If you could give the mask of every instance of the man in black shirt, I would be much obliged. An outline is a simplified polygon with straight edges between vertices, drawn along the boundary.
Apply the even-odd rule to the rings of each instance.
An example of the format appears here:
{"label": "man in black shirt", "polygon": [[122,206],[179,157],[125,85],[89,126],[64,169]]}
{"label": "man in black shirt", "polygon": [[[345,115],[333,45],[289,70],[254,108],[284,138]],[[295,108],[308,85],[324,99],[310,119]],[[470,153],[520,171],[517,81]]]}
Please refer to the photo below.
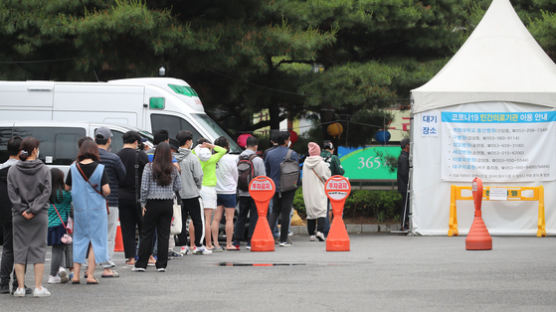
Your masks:
{"label": "man in black shirt", "polygon": [[139,202],[139,196],[141,180],[144,167],[148,162],[148,156],[144,151],[137,149],[141,139],[139,133],[132,131],[128,131],[123,136],[123,149],[117,153],[126,168],[126,177],[120,182],[119,195],[119,214],[123,240],[125,257],[127,259],[126,264],[131,265],[135,265],[136,247],[136,227],[141,233],[141,208]]}

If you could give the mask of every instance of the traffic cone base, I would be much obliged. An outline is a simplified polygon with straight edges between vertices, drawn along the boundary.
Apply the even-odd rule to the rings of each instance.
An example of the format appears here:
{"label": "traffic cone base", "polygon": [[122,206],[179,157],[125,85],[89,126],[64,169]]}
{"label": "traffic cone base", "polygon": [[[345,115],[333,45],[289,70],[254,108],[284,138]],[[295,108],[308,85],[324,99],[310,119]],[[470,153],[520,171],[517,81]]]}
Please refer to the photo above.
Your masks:
{"label": "traffic cone base", "polygon": [[331,225],[328,236],[326,240],[326,251],[350,251],[350,240],[342,218],[340,217],[335,217]]}
{"label": "traffic cone base", "polygon": [[475,217],[472,225],[466,239],[466,250],[492,250],[492,239],[484,222],[481,217]]}
{"label": "traffic cone base", "polygon": [[120,221],[118,220],[116,235],[115,239],[114,252],[124,252],[123,239],[121,230]]}
{"label": "traffic cone base", "polygon": [[259,216],[251,240],[251,252],[260,252],[275,251],[275,243],[267,218],[263,216],[263,217]]}

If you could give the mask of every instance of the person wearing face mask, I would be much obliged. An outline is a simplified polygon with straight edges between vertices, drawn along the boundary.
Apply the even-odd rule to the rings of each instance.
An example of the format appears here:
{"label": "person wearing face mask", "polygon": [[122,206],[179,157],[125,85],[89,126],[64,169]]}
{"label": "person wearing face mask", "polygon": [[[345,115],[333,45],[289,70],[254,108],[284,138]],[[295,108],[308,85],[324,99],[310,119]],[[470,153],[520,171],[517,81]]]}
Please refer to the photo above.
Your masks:
{"label": "person wearing face mask", "polygon": [[128,131],[123,136],[123,148],[117,153],[125,167],[126,171],[125,178],[120,182],[119,189],[119,213],[126,264],[133,266],[137,255],[136,232],[138,228],[140,234],[142,230],[142,221],[139,190],[143,171],[146,164],[149,162],[147,154],[139,148],[141,137],[139,133],[135,131]]}
{"label": "person wearing face mask", "polygon": [[195,234],[190,237],[193,248],[192,252],[204,254],[210,253],[202,243],[205,231],[203,213],[200,202],[200,191],[202,187],[203,177],[203,172],[199,158],[192,154],[193,135],[190,131],[182,130],[175,136],[180,146],[178,152],[175,156],[180,168],[181,187],[179,194],[182,201],[182,232],[178,236],[178,241],[177,245],[182,245],[180,253],[185,254],[189,253],[187,246],[187,234],[186,223],[188,215],[190,215],[194,226]]}
{"label": "person wearing face mask", "polygon": [[34,263],[35,287],[33,294],[36,298],[50,296],[50,292],[42,285],[46,252],[46,246],[48,222],[48,202],[51,190],[51,179],[50,170],[38,159],[40,142],[32,137],[26,137],[21,143],[20,161],[10,167],[7,178],[8,195],[12,205],[13,240],[14,260],[18,286],[14,293],[14,296],[22,297],[26,294],[24,285],[25,275],[25,263]]}

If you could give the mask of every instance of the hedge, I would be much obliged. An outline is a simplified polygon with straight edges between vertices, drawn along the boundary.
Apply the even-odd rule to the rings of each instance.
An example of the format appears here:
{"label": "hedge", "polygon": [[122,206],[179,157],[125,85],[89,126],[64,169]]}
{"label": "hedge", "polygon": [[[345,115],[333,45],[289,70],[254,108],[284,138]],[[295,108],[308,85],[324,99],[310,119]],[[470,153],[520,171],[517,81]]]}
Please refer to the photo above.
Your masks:
{"label": "hedge", "polygon": [[[401,206],[401,196],[397,191],[371,190],[354,190],[347,199],[344,208],[344,217],[363,217],[374,218],[381,222],[388,220],[398,221],[401,220],[400,214]],[[296,193],[293,203],[294,207],[303,218],[306,217],[305,205],[304,204],[302,192],[302,188],[299,188]]]}

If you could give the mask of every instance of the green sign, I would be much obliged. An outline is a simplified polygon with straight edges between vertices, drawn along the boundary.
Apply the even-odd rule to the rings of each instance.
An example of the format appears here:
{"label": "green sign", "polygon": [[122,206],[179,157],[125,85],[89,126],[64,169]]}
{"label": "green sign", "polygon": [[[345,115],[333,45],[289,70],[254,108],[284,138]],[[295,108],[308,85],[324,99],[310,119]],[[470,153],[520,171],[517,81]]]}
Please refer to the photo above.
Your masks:
{"label": "green sign", "polygon": [[339,147],[338,152],[342,166],[345,171],[345,176],[353,180],[397,180],[397,170],[391,168],[393,164],[397,168],[397,161],[402,149],[398,146],[376,146],[378,147],[354,148]]}

